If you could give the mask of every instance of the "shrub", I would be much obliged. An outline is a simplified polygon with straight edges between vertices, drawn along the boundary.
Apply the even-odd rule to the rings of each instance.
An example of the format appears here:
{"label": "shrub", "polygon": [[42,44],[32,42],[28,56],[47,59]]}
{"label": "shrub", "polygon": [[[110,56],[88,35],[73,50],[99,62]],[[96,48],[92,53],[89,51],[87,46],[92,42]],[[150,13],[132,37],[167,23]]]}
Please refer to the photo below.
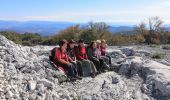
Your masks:
{"label": "shrub", "polygon": [[170,46],[166,45],[167,46],[162,46],[162,49],[169,50],[170,48]]}
{"label": "shrub", "polygon": [[155,44],[150,44],[149,46],[153,48],[159,48],[159,45]]}
{"label": "shrub", "polygon": [[157,53],[153,54],[151,58],[156,59],[163,59],[165,55],[166,54],[160,53]]}

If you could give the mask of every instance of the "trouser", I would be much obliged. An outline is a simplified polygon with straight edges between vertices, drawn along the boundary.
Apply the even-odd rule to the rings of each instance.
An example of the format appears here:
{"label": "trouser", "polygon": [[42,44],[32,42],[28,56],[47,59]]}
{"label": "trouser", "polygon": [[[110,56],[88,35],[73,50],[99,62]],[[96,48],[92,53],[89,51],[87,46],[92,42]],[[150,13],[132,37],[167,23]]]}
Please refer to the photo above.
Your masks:
{"label": "trouser", "polygon": [[[106,69],[110,69],[109,64],[107,63],[109,63],[109,59],[106,57],[102,57],[104,58],[98,58],[100,59],[94,58],[90,60],[95,64],[95,65],[98,71],[102,71]],[[106,59],[107,61],[107,62],[105,61]]]}
{"label": "trouser", "polygon": [[100,72],[102,65],[99,59],[95,58],[94,58],[89,59],[93,62],[98,72],[99,70]]}
{"label": "trouser", "polygon": [[94,64],[92,64],[94,63],[89,60],[80,60],[78,61],[82,63],[82,76],[88,76],[92,74],[92,73],[96,73],[97,71],[97,70]]}
{"label": "trouser", "polygon": [[111,57],[112,56],[107,55],[106,57],[110,58],[109,59],[109,64],[112,64]]}
{"label": "trouser", "polygon": [[77,60],[76,63],[77,64],[73,63],[75,64],[77,70],[77,74],[80,76],[82,76],[82,62]]}
{"label": "trouser", "polygon": [[59,66],[65,67],[63,68],[67,70],[66,73],[68,76],[73,76],[73,77],[77,75],[77,71],[75,65],[72,63],[70,63],[66,64],[60,64]]}
{"label": "trouser", "polygon": [[108,65],[111,64],[111,57],[109,56],[101,56],[100,58],[104,60]]}

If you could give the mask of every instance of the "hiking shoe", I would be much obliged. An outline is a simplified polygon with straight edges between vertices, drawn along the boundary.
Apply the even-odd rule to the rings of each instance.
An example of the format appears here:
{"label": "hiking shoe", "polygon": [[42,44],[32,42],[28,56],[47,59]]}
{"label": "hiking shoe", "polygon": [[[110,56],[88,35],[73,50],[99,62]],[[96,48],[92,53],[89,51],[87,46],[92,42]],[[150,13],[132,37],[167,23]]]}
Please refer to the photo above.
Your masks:
{"label": "hiking shoe", "polygon": [[70,81],[76,81],[76,78],[74,77],[69,77]]}
{"label": "hiking shoe", "polygon": [[94,78],[95,78],[96,75],[93,73],[91,73],[91,77]]}
{"label": "hiking shoe", "polygon": [[75,76],[75,78],[79,79],[77,80],[82,80],[82,77],[78,76]]}
{"label": "hiking shoe", "polygon": [[102,72],[100,71],[98,71],[97,70],[96,75],[98,75]]}
{"label": "hiking shoe", "polygon": [[114,71],[114,68],[112,67],[109,68],[110,71]]}
{"label": "hiking shoe", "polygon": [[104,69],[102,69],[101,72],[105,73],[107,71]]}

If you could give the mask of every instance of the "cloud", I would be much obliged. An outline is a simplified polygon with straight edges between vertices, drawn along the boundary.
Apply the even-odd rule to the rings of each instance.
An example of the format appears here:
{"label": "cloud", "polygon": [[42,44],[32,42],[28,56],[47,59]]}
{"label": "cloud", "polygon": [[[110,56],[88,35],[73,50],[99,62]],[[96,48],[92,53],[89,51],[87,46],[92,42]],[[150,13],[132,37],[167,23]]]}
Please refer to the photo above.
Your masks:
{"label": "cloud", "polygon": [[[12,18],[20,20],[40,20],[59,21],[64,21],[83,22],[87,22],[92,20],[95,21],[115,22],[122,22],[137,23],[148,18],[153,16],[157,16],[161,17],[164,21],[165,22],[170,23],[170,15],[169,11],[170,7],[170,0],[154,0],[156,1],[146,3],[145,5],[137,5],[130,7],[128,5],[128,8],[118,7],[118,9],[113,8],[100,10],[100,11],[95,9],[91,10],[87,10],[81,11],[81,9],[77,11],[69,12],[67,11],[58,13],[53,12],[47,15],[37,15],[29,16],[11,17],[12,20]],[[10,19],[10,17],[7,18]]]}

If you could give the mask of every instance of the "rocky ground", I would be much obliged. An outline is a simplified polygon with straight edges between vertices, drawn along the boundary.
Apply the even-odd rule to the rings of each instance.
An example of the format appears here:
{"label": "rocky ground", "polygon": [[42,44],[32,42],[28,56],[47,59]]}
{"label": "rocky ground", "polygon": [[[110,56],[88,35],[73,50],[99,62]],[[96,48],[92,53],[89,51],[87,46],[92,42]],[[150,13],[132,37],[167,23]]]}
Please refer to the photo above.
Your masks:
{"label": "rocky ground", "polygon": [[[49,51],[54,47],[47,46],[24,47],[16,44],[2,36],[0,36],[0,100],[61,100],[65,99],[66,100],[97,100],[135,100],[170,100],[170,65],[168,65],[170,60],[169,58],[170,50],[164,50],[160,47],[156,48],[144,46],[119,47],[115,46],[109,48],[108,52],[112,57],[112,65],[115,69],[114,71],[106,72],[99,75],[94,78],[89,77],[85,77],[81,80],[77,80],[76,82],[66,82],[60,83],[61,79],[65,78],[62,73],[53,68],[49,63],[48,59]],[[165,58],[161,60],[151,59],[151,57],[154,53],[159,51],[165,53]]]}

